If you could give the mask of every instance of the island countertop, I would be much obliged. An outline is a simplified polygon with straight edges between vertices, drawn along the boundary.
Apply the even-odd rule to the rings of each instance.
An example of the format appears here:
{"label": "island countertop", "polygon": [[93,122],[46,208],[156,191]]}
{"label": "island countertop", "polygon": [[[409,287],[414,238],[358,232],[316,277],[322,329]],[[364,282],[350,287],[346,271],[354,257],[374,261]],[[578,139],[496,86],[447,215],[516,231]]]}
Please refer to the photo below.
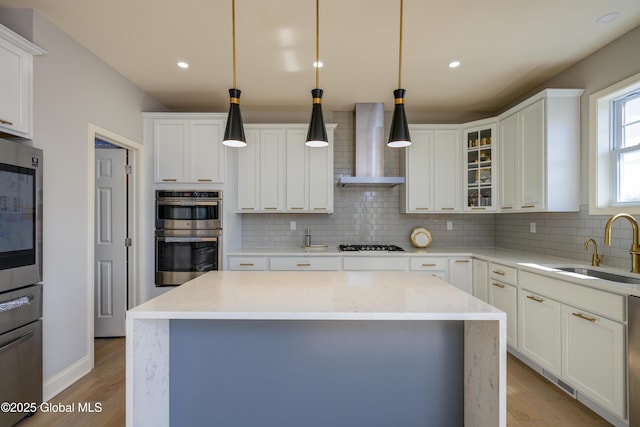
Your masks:
{"label": "island countertop", "polygon": [[127,312],[127,318],[148,319],[267,319],[271,320],[298,319],[314,320],[364,319],[387,320],[399,319],[410,320],[432,319],[451,320],[497,320],[504,316],[503,312],[464,292],[426,273],[414,272],[351,272],[343,271],[321,272],[249,271],[212,271],[132,309]]}

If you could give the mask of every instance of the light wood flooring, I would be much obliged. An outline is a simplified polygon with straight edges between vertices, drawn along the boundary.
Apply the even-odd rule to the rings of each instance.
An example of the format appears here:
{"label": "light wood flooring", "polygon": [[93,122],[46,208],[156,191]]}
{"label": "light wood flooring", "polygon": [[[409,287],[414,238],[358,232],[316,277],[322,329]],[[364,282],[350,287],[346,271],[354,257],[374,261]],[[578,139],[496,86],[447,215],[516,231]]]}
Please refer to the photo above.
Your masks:
{"label": "light wood flooring", "polygon": [[[125,425],[125,338],[95,339],[95,369],[52,400],[52,403],[101,402],[103,409],[101,413],[45,413],[39,412],[19,423],[17,427],[65,427],[69,426],[106,427],[119,427]],[[509,355],[507,366],[507,426],[512,427],[529,427],[610,426],[610,424],[580,403],[563,392],[513,356]]]}

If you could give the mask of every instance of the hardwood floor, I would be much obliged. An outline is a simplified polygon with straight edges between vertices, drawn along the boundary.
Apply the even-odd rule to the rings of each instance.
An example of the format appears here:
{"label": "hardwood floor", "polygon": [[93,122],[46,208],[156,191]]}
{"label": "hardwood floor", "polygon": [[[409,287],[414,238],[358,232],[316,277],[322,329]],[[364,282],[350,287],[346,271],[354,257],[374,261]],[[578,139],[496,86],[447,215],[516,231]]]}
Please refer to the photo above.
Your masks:
{"label": "hardwood floor", "polygon": [[[18,427],[65,427],[69,426],[90,427],[119,427],[125,425],[125,338],[95,339],[95,369],[90,373],[54,398],[51,403],[101,402],[103,411],[99,413],[81,413],[77,411],[70,413],[46,413],[40,412],[18,424]],[[610,424],[586,407],[560,390],[514,357],[509,354],[507,366],[507,427],[529,427],[610,426]]]}

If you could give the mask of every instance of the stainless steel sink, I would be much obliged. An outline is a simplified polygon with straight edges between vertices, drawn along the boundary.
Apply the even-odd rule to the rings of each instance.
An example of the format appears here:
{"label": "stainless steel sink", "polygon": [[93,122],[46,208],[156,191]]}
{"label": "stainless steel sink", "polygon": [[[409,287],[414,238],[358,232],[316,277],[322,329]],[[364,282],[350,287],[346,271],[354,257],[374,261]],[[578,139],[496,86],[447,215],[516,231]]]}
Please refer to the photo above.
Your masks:
{"label": "stainless steel sink", "polygon": [[632,277],[628,276],[604,271],[581,267],[555,267],[556,269],[564,271],[598,278],[615,282],[623,283],[636,284],[640,284],[640,278]]}

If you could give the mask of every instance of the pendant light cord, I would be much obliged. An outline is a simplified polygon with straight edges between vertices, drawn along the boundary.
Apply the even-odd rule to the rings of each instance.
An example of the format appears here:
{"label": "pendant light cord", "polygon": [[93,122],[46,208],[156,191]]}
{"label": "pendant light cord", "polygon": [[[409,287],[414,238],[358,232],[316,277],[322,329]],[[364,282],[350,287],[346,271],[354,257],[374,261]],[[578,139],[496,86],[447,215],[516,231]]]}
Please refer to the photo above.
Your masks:
{"label": "pendant light cord", "polygon": [[319,0],[316,0],[316,74],[316,88],[319,88],[319,70],[320,66],[319,59]]}
{"label": "pendant light cord", "polygon": [[398,89],[402,88],[401,82],[402,68],[402,56],[403,34],[403,0],[400,0],[400,23],[399,30],[400,28],[399,43],[399,55],[398,78]]}
{"label": "pendant light cord", "polygon": [[235,25],[235,0],[232,0],[232,52],[233,74],[233,88],[236,88],[236,48]]}

